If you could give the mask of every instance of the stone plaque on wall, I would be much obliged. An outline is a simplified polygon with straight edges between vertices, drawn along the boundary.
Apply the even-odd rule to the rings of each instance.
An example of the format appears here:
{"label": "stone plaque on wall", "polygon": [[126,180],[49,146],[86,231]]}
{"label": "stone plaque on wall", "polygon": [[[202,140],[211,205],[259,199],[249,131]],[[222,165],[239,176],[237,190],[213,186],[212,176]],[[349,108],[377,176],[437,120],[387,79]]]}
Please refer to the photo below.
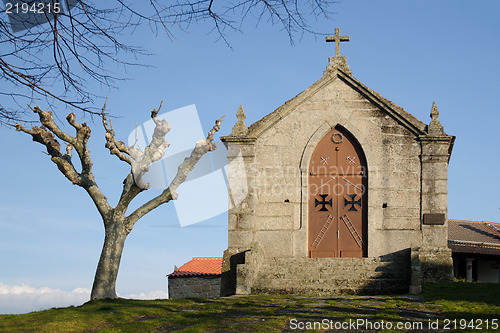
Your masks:
{"label": "stone plaque on wall", "polygon": [[445,214],[443,213],[425,213],[427,214],[423,214],[423,224],[426,225],[444,225],[445,221]]}

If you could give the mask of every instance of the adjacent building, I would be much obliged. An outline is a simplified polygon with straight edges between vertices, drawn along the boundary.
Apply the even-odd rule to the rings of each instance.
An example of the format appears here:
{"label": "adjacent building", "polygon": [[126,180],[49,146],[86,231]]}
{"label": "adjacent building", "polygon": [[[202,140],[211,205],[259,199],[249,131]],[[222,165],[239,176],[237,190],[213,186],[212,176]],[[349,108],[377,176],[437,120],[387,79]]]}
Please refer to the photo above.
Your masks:
{"label": "adjacent building", "polygon": [[221,275],[222,257],[195,257],[180,267],[175,269],[173,273],[167,275],[168,277],[168,288],[169,298],[183,298],[206,297],[216,297],[220,296],[221,282]]}
{"label": "adjacent building", "polygon": [[496,283],[500,283],[500,223],[457,220],[448,220],[448,245],[452,252],[455,278],[464,279],[470,282],[474,281],[479,282]]}

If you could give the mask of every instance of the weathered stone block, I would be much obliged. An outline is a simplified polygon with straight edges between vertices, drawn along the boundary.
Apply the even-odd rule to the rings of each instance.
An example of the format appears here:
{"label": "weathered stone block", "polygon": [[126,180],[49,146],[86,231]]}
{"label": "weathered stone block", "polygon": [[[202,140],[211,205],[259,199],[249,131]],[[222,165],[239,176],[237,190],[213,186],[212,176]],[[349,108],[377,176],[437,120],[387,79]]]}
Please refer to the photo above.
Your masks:
{"label": "weathered stone block", "polygon": [[252,231],[248,231],[240,230],[235,231],[231,230],[232,231],[228,231],[228,244],[229,248],[250,248],[252,242],[253,236],[253,235]]}
{"label": "weathered stone block", "polygon": [[447,194],[443,193],[423,193],[422,196],[422,211],[423,213],[434,212],[445,212],[447,207]]}
{"label": "weathered stone block", "polygon": [[292,223],[291,216],[265,216],[263,217],[255,217],[256,225],[259,230],[292,230]]}
{"label": "weathered stone block", "polygon": [[236,214],[230,214],[232,213],[228,214],[228,230],[237,230],[237,224],[238,218]]}
{"label": "weathered stone block", "polygon": [[266,257],[293,257],[293,235],[291,231],[259,231],[261,230],[255,232],[255,239],[262,247],[263,255]]}
{"label": "weathered stone block", "polygon": [[421,272],[422,282],[432,282],[453,281],[453,263],[451,255],[451,250],[446,247],[439,247],[425,246],[420,248],[419,257],[421,268]]}
{"label": "weathered stone block", "polygon": [[424,163],[422,166],[422,179],[434,179],[447,180],[447,168],[448,164],[445,162],[440,162],[438,163]]}
{"label": "weathered stone block", "polygon": [[253,222],[254,216],[251,214],[238,214],[237,219],[238,230],[252,230],[253,228]]}
{"label": "weathered stone block", "polygon": [[286,216],[291,217],[292,213],[292,207],[288,204],[284,202],[279,202],[281,203],[263,203],[259,204],[259,208],[255,213],[256,216],[266,217],[273,216]]}
{"label": "weathered stone block", "polygon": [[420,228],[420,218],[418,217],[394,217],[392,218],[385,218],[383,222],[383,228],[387,230],[419,230]]}
{"label": "weathered stone block", "polygon": [[384,217],[385,218],[410,217],[412,217],[420,219],[420,210],[418,206],[416,207],[393,207],[389,206],[383,209]]}
{"label": "weathered stone block", "polygon": [[423,244],[427,246],[442,247],[447,247],[447,238],[448,230],[447,225],[422,225],[422,234]]}

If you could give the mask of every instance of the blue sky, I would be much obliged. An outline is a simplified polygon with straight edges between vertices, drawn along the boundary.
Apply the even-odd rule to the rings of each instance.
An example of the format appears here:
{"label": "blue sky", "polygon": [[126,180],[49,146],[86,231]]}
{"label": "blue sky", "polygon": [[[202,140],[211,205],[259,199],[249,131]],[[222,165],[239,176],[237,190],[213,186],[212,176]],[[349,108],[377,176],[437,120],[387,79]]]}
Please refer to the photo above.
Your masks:
{"label": "blue sky", "polygon": [[[498,135],[500,114],[497,98],[500,85],[500,22],[498,18],[500,3],[496,1],[395,1],[351,0],[338,3],[330,20],[312,24],[319,31],[333,34],[335,27],[341,27],[341,35],[350,35],[351,42],[341,44],[341,55],[346,56],[354,77],[428,124],[432,102],[436,101],[445,131],[457,137],[449,168],[448,218],[500,221],[499,178],[496,170],[500,160]],[[175,41],[140,28],[130,39],[155,54],[144,60],[155,68],[111,69],[132,79],[117,83],[118,89],[91,87],[108,97],[108,110],[119,117],[112,122],[119,137],[125,140],[136,125],[148,120],[150,110],[164,100],[163,111],[169,111],[195,103],[204,132],[208,131],[216,118],[228,113],[219,135],[227,135],[236,121],[235,113],[241,103],[245,108],[247,125],[253,123],[305,89],[321,77],[329,56],[334,55],[334,44],[324,42],[324,36],[299,35],[294,46],[290,45],[286,33],[265,23],[257,27],[250,19],[244,26],[244,33],[230,33],[229,40],[233,49],[216,40],[217,36],[209,33],[206,24],[192,25],[187,33],[177,31]],[[29,137],[4,127],[0,129],[1,171],[4,177],[0,191],[0,313],[28,311],[46,307],[82,303],[88,298],[104,236],[103,225],[95,208],[85,192],[67,181],[43,152],[42,146],[31,141]],[[220,256],[227,247],[227,217],[225,213],[188,227],[181,228],[173,204],[167,204],[152,212],[139,221],[127,239],[117,284],[117,294],[127,297],[163,297],[167,290],[166,274],[195,256]],[[101,126],[96,118],[91,143],[97,181],[112,203],[116,201],[121,190],[121,182],[128,172],[127,167],[105,151]],[[212,195],[210,188],[199,188],[200,201]]]}

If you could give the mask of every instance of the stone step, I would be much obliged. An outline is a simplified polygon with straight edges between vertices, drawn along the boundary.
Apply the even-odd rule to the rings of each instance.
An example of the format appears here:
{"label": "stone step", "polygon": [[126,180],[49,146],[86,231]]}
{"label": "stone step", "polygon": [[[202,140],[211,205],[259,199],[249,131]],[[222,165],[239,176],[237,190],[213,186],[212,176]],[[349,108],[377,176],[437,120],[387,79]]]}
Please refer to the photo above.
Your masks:
{"label": "stone step", "polygon": [[315,280],[301,281],[285,279],[278,280],[268,279],[259,279],[257,283],[252,288],[251,293],[258,294],[262,293],[269,294],[286,294],[309,295],[318,295],[322,296],[329,295],[368,294],[378,294],[397,293],[408,292],[408,280],[386,279],[355,279]]}
{"label": "stone step", "polygon": [[[266,258],[266,262],[276,264],[282,264],[286,263],[298,265],[299,264],[304,264],[327,265],[341,265],[364,264],[371,264],[369,263],[377,264],[383,262],[380,258],[323,258],[289,257],[272,257],[270,258]],[[392,260],[388,262],[393,262]]]}
{"label": "stone step", "polygon": [[362,278],[354,279],[343,278],[329,279],[285,279],[259,278],[256,284],[257,285],[273,287],[279,287],[285,285],[296,285],[299,281],[305,285],[313,287],[321,287],[326,285],[330,287],[353,287],[366,284],[378,285],[387,283],[400,282],[408,281],[404,279],[388,279],[384,278],[372,279],[360,279]]}
{"label": "stone step", "polygon": [[306,267],[316,267],[324,269],[339,268],[344,267],[348,268],[357,267],[369,267],[392,266],[408,266],[408,261],[403,262],[381,261],[375,259],[361,258],[278,258],[272,258],[265,261],[263,265],[279,266]]}
{"label": "stone step", "polygon": [[367,265],[352,265],[330,266],[318,266],[313,264],[299,265],[286,264],[288,265],[262,264],[259,270],[259,274],[270,274],[277,278],[286,278],[289,276],[312,276],[315,278],[333,278],[337,276],[349,276],[349,278],[359,276],[372,278],[385,276],[389,278],[396,278],[400,277],[403,278],[409,275],[409,266],[387,263],[379,263],[379,265],[375,265],[371,264]]}
{"label": "stone step", "polygon": [[[246,272],[250,274],[258,273],[247,293],[322,295],[375,294],[400,293],[408,292],[410,280],[410,268],[409,261],[380,259],[382,258],[266,258],[266,262],[260,263],[258,272]],[[244,265],[239,265],[242,269]]]}
{"label": "stone step", "polygon": [[319,258],[297,257],[268,257],[265,261],[286,262],[297,262],[295,263],[303,262],[307,262],[330,263],[368,263],[373,262],[371,263],[388,262],[394,262],[398,260],[383,260],[379,257],[373,257],[369,258],[363,257],[364,258],[349,257],[343,258],[333,257]]}
{"label": "stone step", "polygon": [[332,280],[341,278],[344,279],[409,279],[409,272],[405,271],[385,271],[381,272],[349,271],[341,272],[343,271],[325,272],[314,272],[286,273],[271,271],[259,271],[259,278],[278,279],[292,279],[301,280],[312,279],[316,280],[320,279],[325,280]]}

